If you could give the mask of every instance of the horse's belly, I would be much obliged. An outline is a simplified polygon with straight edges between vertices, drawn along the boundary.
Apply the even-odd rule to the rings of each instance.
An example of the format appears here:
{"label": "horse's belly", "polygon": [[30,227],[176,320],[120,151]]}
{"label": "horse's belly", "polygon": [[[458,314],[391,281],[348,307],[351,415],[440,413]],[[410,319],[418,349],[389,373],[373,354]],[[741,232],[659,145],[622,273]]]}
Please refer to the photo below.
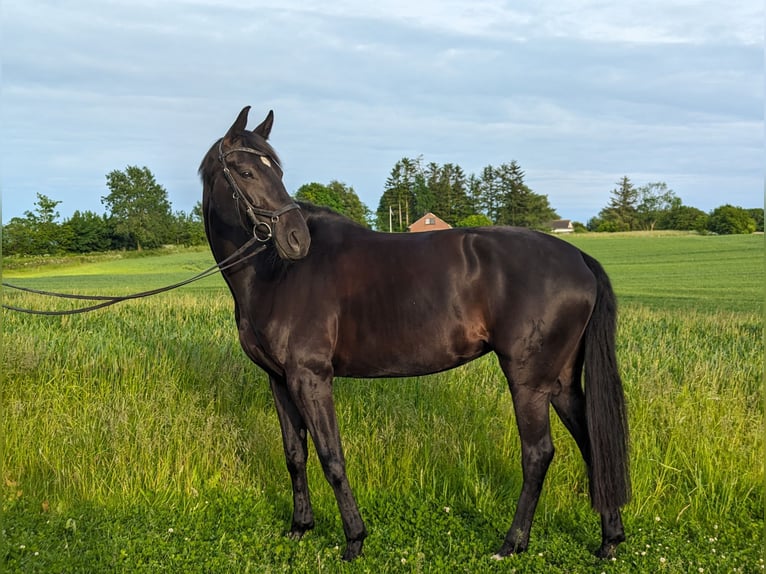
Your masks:
{"label": "horse's belly", "polygon": [[365,378],[384,377],[417,376],[443,371],[463,364],[484,354],[489,350],[483,338],[468,333],[463,329],[454,329],[450,332],[432,332],[418,331],[416,327],[413,331],[387,336],[359,336],[347,340],[339,339],[334,359],[335,375]]}

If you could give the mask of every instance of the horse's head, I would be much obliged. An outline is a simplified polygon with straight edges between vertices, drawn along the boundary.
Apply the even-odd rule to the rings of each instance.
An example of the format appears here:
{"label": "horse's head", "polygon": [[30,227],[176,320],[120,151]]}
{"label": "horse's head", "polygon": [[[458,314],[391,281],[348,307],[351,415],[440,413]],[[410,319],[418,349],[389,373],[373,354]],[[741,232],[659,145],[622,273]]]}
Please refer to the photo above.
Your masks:
{"label": "horse's head", "polygon": [[[241,225],[254,234],[260,240],[265,242],[273,239],[279,255],[284,259],[298,260],[307,254],[311,240],[307,225],[299,207],[288,194],[282,181],[283,172],[276,153],[267,141],[273,124],[273,111],[269,112],[265,120],[252,131],[246,130],[249,106],[243,109],[224,137],[215,144],[203,161],[200,170],[205,188],[203,200],[206,219],[210,210],[214,210],[220,220],[231,225]],[[210,233],[209,225],[206,220],[206,230]]]}

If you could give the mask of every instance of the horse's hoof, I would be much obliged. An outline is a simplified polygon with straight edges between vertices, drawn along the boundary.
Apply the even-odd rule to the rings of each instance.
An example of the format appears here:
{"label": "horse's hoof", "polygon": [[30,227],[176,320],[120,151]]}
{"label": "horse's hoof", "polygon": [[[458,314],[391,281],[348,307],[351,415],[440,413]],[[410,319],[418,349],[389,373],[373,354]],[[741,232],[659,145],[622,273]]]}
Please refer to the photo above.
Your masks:
{"label": "horse's hoof", "polygon": [[598,558],[605,559],[611,559],[616,557],[617,544],[611,543],[605,543],[597,550],[595,554]]}
{"label": "horse's hoof", "polygon": [[348,542],[345,550],[341,558],[345,561],[352,561],[358,557],[362,554],[362,550],[363,540],[353,541]]}
{"label": "horse's hoof", "polygon": [[305,526],[301,526],[293,525],[287,535],[290,539],[296,540],[300,540],[309,530],[313,529],[314,525],[313,523]]}
{"label": "horse's hoof", "polygon": [[522,553],[524,553],[527,549],[527,543],[521,536],[520,539],[512,540],[506,539],[499,550],[491,557],[496,560],[501,560],[507,557]]}

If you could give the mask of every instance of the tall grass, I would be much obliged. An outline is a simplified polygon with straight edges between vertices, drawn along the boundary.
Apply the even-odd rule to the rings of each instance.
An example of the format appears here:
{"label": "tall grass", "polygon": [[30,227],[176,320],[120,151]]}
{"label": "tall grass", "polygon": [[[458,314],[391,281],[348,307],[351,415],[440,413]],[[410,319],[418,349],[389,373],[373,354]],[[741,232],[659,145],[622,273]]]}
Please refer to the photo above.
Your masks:
{"label": "tall grass", "polygon": [[[218,484],[266,486],[277,475],[275,486],[283,482],[283,462],[278,427],[265,378],[242,354],[235,337],[230,303],[226,298],[183,295],[128,304],[97,316],[44,319],[6,314],[4,324],[3,436],[6,479],[34,497],[63,503],[74,498],[104,500],[112,496],[140,497],[146,491],[190,492]],[[754,501],[763,469],[760,454],[761,320],[757,315],[675,313],[631,306],[621,313],[619,352],[631,416],[635,510],[707,519]],[[494,359],[489,357],[443,375],[405,380],[341,380],[336,383],[336,398],[353,480],[360,489],[397,491],[414,488],[421,495],[486,507],[514,497],[520,482],[519,449],[509,392]],[[557,456],[551,471],[549,499],[560,508],[587,493],[578,453],[562,426],[555,425]],[[317,467],[314,484],[324,482]]]}
{"label": "tall grass", "polygon": [[636,512],[669,515],[679,521],[688,519],[711,520],[747,509],[751,512],[759,511],[763,478],[763,416],[762,387],[763,335],[762,318],[756,315],[684,313],[680,314],[659,313],[645,309],[632,309],[622,315],[621,328],[623,345],[620,353],[630,404]]}
{"label": "tall grass", "polygon": [[[140,508],[149,500],[176,505],[210,492],[245,493],[266,524],[282,524],[289,517],[290,496],[279,429],[265,376],[246,359],[237,342],[230,297],[219,282],[206,287],[124,304],[95,314],[60,318],[33,317],[3,312],[2,443],[3,509],[48,508],[63,516],[84,504]],[[634,499],[624,510],[630,534],[654,521],[701,538],[715,526],[733,534],[763,520],[763,412],[762,393],[763,337],[762,316],[753,312],[680,310],[628,303],[621,308],[618,352],[629,405]],[[365,515],[390,537],[391,523],[400,517],[387,501],[426,501],[435,508],[459,508],[472,526],[460,534],[469,538],[474,528],[489,540],[472,541],[488,554],[509,524],[521,483],[519,442],[508,388],[494,359],[489,357],[436,376],[394,380],[336,380],[335,396],[351,479]],[[589,510],[585,472],[574,442],[552,414],[556,453],[539,507],[533,541],[571,529],[597,541],[597,522]],[[309,478],[319,521],[336,540],[341,535],[334,500],[316,460],[311,460]],[[372,565],[387,542],[373,538],[367,547]],[[31,295],[14,295],[13,303],[32,307],[40,301]],[[425,525],[401,526],[406,542]],[[754,568],[757,550],[751,548],[747,555]],[[445,532],[460,528],[456,523],[445,523]]]}
{"label": "tall grass", "polygon": [[[100,316],[49,318],[10,316],[5,325],[5,374],[6,440],[5,452],[16,465],[7,464],[5,473],[29,478],[29,489],[45,496],[65,500],[73,496],[102,500],[111,495],[136,496],[146,491],[186,491],[217,480],[239,479],[237,451],[241,449],[242,429],[230,411],[232,398],[220,394],[233,392],[247,368],[232,340],[231,304],[223,298],[204,304],[186,295],[172,301],[165,297],[125,306]],[[224,348],[210,341],[228,341]],[[17,330],[12,327],[15,318],[21,319]]]}

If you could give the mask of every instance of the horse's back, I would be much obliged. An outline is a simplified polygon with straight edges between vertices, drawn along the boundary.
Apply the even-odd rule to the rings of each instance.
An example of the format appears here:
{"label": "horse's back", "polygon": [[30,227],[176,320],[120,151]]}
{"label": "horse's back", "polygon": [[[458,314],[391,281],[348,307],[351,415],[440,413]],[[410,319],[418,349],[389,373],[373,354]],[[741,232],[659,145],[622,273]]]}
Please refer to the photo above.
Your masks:
{"label": "horse's back", "polygon": [[344,242],[342,249],[325,258],[324,265],[332,268],[334,301],[332,324],[334,367],[338,373],[356,376],[418,375],[454,367],[489,351],[514,347],[513,341],[550,326],[560,329],[562,323],[574,321],[584,328],[595,294],[592,276],[576,248],[556,238],[524,229],[499,227],[459,229],[408,235],[361,233],[351,241]]}

